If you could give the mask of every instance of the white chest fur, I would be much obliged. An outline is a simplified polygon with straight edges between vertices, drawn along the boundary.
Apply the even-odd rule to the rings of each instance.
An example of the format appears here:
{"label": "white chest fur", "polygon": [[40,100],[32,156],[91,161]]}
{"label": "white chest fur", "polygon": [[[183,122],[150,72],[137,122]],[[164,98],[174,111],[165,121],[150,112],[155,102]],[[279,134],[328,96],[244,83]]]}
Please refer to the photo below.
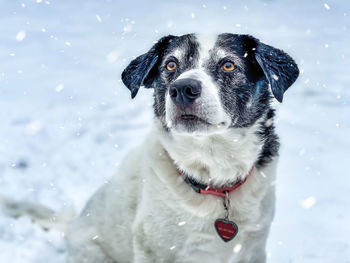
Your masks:
{"label": "white chest fur", "polygon": [[[239,233],[232,242],[224,243],[217,235],[214,228],[215,219],[225,216],[221,197],[196,194],[192,189],[177,173],[177,167],[188,171],[197,178],[207,183],[224,184],[228,180],[233,181],[239,178],[243,178],[257,159],[260,152],[261,146],[252,129],[236,134],[224,134],[216,135],[209,139],[183,137],[174,139],[153,133],[147,141],[148,151],[146,163],[148,167],[144,179],[142,199],[134,226],[136,232],[140,226],[151,240],[156,240],[161,249],[157,253],[158,260],[163,259],[168,262],[264,262],[265,255],[264,251],[265,243],[274,209],[274,200],[275,160],[263,169],[255,169],[244,185],[230,195],[230,217],[239,227]],[[254,261],[258,254],[260,259]]]}

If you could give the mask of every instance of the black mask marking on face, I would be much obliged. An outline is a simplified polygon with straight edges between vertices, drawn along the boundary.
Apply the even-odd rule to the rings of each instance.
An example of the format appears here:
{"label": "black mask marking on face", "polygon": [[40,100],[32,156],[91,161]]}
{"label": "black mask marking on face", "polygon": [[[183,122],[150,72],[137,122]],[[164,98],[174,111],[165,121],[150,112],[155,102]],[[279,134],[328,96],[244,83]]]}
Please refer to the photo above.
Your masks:
{"label": "black mask marking on face", "polygon": [[131,61],[131,62],[123,72],[122,75],[122,80],[125,85],[131,92],[131,97],[134,98],[139,90],[140,86],[144,86],[147,88],[151,87],[155,77],[158,73],[157,67],[161,61],[163,55],[170,41],[176,37],[170,35],[160,39],[148,52],[142,55]]}

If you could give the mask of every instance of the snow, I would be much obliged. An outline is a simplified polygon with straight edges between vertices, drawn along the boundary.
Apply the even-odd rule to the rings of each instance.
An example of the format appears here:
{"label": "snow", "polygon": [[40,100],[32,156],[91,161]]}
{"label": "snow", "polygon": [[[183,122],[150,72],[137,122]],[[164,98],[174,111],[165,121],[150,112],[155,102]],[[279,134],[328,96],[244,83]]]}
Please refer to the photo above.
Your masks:
{"label": "snow", "polygon": [[18,32],[16,36],[16,40],[19,42],[20,42],[24,40],[26,35],[25,31],[22,30]]}
{"label": "snow", "polygon": [[328,10],[330,9],[330,6],[326,3],[324,3],[324,7]]}
{"label": "snow", "polygon": [[[285,50],[297,61],[302,73],[298,81],[285,95],[283,104],[275,106],[279,109],[277,125],[282,144],[278,169],[276,214],[267,247],[269,263],[291,262],[296,263],[348,263],[350,258],[350,184],[347,170],[350,142],[349,130],[350,122],[349,58],[350,54],[349,20],[347,14],[350,8],[347,1],[334,0],[330,3],[310,0],[302,1],[223,1],[208,2],[194,1],[142,1],[134,2],[110,0],[102,1],[3,1],[0,10],[0,193],[21,200],[29,200],[47,205],[57,210],[71,209],[80,211],[88,199],[99,186],[108,182],[128,150],[143,141],[152,122],[152,90],[142,89],[132,102],[129,92],[121,83],[120,73],[132,58],[146,51],[154,41],[166,34],[179,34],[191,32],[224,32],[249,33],[269,44]],[[25,217],[17,219],[8,218],[0,212],[0,261],[17,263],[64,262],[65,254],[64,238],[56,229],[46,232]]]}
{"label": "snow", "polygon": [[308,209],[315,205],[316,201],[317,201],[315,197],[312,196],[307,198],[306,199],[301,201],[300,204],[303,208]]}
{"label": "snow", "polygon": [[235,253],[239,253],[241,251],[242,245],[240,244],[236,244],[233,249],[234,254]]}

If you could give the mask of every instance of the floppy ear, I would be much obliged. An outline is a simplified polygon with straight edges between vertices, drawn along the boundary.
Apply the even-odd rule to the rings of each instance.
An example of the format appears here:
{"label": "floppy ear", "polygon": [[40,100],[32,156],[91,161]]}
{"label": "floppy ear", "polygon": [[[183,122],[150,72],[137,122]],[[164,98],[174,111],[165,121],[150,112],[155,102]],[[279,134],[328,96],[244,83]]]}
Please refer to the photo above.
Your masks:
{"label": "floppy ear", "polygon": [[141,85],[147,87],[145,88],[150,88],[153,81],[158,72],[157,72],[156,68],[159,64],[162,56],[170,40],[175,37],[170,35],[160,39],[148,52],[142,55],[131,61],[131,63],[126,67],[122,73],[122,80],[125,85],[131,92],[131,98],[135,97]]}
{"label": "floppy ear", "polygon": [[256,48],[255,57],[258,63],[262,69],[271,87],[272,92],[275,98],[280,102],[282,102],[284,92],[294,83],[297,78],[299,74],[299,70],[297,65],[293,59],[287,54],[283,51],[273,47],[260,42],[259,40],[256,40],[257,44]]}

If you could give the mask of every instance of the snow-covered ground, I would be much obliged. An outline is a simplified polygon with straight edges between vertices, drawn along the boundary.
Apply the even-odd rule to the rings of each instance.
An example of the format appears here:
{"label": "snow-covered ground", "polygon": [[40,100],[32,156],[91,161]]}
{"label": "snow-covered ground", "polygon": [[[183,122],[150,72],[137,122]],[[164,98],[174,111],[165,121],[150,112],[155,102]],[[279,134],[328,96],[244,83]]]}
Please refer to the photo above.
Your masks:
{"label": "snow-covered ground", "polygon": [[[294,86],[286,93],[284,102],[279,107],[278,128],[282,143],[277,184],[277,210],[268,244],[269,263],[350,263],[350,175],[347,166],[350,161],[350,74],[349,69],[350,47],[350,5],[348,1],[289,0],[283,1],[227,1],[112,1],[26,0],[22,1],[0,0],[0,194],[45,204],[57,210],[68,209],[81,210],[90,195],[112,175],[128,150],[143,140],[152,122],[152,91],[143,89],[134,101],[120,81],[120,74],[131,58],[147,50],[154,41],[166,34],[178,34],[190,32],[228,32],[252,34],[267,43],[285,50],[297,60],[302,74]],[[45,232],[27,218],[11,219],[0,212],[0,263],[63,263],[65,256],[64,240],[58,231]]]}

